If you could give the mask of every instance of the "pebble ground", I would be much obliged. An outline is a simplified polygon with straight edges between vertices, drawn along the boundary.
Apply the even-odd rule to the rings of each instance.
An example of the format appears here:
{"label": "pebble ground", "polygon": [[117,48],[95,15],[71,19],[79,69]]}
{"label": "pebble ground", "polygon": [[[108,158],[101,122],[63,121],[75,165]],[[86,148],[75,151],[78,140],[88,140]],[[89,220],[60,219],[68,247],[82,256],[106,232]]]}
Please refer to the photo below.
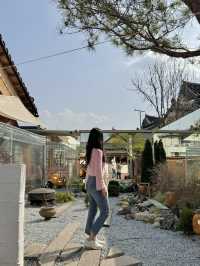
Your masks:
{"label": "pebble ground", "polygon": [[[118,208],[117,204],[118,200],[117,198],[110,198],[110,205],[113,210],[111,229],[103,229],[100,234],[100,238],[107,241],[107,246],[103,253],[105,255],[108,247],[115,246],[124,251],[126,255],[133,256],[141,260],[144,266],[200,266],[200,238],[196,236],[188,237],[179,232],[174,232],[157,229],[152,227],[152,225],[133,220],[127,220],[122,216],[117,215]],[[79,222],[81,225],[79,229],[75,234],[71,242],[74,243],[78,243],[82,245],[85,239],[84,228],[87,215],[87,209],[82,199],[77,199],[62,215],[49,221],[45,221],[39,217],[39,208],[26,208],[25,227],[25,245],[32,242],[46,244],[50,241],[68,224],[74,222]],[[56,266],[63,266],[64,262],[58,262]]]}

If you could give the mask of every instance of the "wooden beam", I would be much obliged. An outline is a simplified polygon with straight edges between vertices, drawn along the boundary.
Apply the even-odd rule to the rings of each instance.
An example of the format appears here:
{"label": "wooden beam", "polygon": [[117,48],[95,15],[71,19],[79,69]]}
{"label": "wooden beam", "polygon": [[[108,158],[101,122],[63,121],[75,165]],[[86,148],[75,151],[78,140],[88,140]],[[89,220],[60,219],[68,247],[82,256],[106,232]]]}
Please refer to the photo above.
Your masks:
{"label": "wooden beam", "polygon": [[[159,129],[155,130],[116,130],[120,133],[126,133],[133,134],[131,133],[144,134],[156,134],[154,133],[161,134],[177,134],[175,135],[182,134],[195,134],[200,133],[200,129],[198,130],[166,130]],[[75,131],[63,130],[47,130],[37,129],[29,128],[31,129],[26,128],[26,130],[28,130],[34,133],[46,136],[70,136],[74,134],[78,135],[77,136],[84,133],[88,133],[91,131],[89,130],[80,130],[76,132]],[[112,133],[115,131],[109,130],[103,130],[103,133]]]}
{"label": "wooden beam", "polygon": [[56,208],[56,217],[60,215],[72,205],[72,202],[67,202],[69,203],[66,203]]}
{"label": "wooden beam", "polygon": [[101,250],[88,250],[86,251],[82,254],[82,255],[80,260],[78,264],[78,266],[99,266],[100,262]]}
{"label": "wooden beam", "polygon": [[42,244],[36,243],[32,243],[25,248],[24,259],[26,261],[35,261],[39,263],[39,258],[45,249],[46,247],[47,246]]}
{"label": "wooden beam", "polygon": [[77,266],[83,251],[83,248],[80,244],[68,243],[65,247],[60,257],[60,259],[64,265],[70,265]]}
{"label": "wooden beam", "polygon": [[142,266],[142,262],[135,258],[127,256],[123,256],[119,257],[111,259],[106,259],[101,262],[101,266]]}
{"label": "wooden beam", "polygon": [[54,266],[56,260],[63,250],[66,245],[71,239],[76,230],[78,229],[80,225],[78,223],[74,223],[72,224],[67,224],[66,226],[53,241],[50,242],[50,243],[44,251],[40,258],[40,262],[42,266]]}

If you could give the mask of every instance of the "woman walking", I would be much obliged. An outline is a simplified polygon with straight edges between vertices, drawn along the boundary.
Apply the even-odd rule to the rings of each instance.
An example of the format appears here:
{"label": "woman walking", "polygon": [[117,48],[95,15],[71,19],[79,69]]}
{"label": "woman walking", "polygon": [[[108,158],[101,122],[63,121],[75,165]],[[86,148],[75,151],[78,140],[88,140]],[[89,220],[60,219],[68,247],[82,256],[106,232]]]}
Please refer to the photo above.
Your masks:
{"label": "woman walking", "polygon": [[[108,192],[105,179],[104,181],[105,161],[105,157],[103,149],[103,135],[102,131],[94,127],[90,132],[89,137],[86,148],[87,175],[86,182],[86,188],[89,198],[89,205],[88,216],[86,225],[85,232],[88,236],[85,242],[85,247],[92,249],[102,249],[104,244],[103,242],[97,239],[97,235],[102,227],[103,227],[104,223],[107,218],[109,213]],[[99,216],[95,219],[97,212],[97,206],[99,210]]]}

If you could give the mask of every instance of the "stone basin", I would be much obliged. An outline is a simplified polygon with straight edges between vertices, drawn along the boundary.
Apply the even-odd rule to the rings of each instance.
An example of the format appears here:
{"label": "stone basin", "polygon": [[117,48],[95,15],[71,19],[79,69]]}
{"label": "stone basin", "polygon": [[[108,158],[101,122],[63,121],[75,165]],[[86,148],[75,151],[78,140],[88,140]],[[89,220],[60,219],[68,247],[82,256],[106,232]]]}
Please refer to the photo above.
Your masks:
{"label": "stone basin", "polygon": [[41,205],[39,206],[46,205],[48,203],[55,203],[55,198],[56,198],[55,194],[55,190],[54,189],[42,188],[38,188],[33,190],[28,193],[28,199],[31,205]]}

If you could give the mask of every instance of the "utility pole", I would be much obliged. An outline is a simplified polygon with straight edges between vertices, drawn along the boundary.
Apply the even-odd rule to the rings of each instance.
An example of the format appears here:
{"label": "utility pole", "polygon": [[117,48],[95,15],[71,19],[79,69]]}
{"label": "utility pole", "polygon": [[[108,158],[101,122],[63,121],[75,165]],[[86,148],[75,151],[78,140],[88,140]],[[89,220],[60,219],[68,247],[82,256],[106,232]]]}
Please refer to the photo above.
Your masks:
{"label": "utility pole", "polygon": [[140,119],[140,128],[141,130],[142,122],[142,113],[146,113],[144,112],[146,111],[138,109],[134,109],[134,111],[139,113]]}

